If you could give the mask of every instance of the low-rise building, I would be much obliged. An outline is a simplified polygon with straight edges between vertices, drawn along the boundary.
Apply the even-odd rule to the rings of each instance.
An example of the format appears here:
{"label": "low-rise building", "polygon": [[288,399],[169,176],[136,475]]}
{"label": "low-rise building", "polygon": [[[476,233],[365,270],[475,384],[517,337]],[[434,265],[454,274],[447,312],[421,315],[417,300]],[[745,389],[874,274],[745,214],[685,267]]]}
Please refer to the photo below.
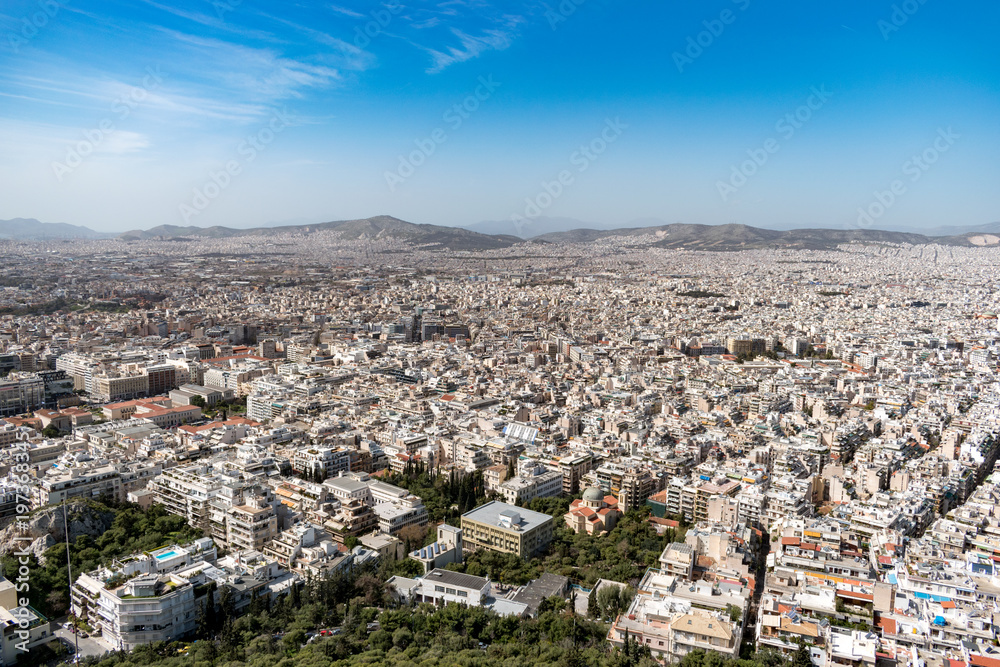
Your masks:
{"label": "low-rise building", "polygon": [[461,521],[466,550],[481,548],[506,553],[513,553],[523,558],[527,558],[545,549],[552,540],[553,530],[553,520],[551,516],[506,504],[498,501],[491,501],[462,515]]}

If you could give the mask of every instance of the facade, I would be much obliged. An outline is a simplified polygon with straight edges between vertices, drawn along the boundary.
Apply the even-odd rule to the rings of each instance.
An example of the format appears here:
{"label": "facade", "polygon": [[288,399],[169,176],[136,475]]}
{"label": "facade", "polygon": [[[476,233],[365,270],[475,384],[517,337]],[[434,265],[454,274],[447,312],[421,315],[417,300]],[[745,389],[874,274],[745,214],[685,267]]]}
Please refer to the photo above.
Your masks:
{"label": "facade", "polygon": [[45,384],[41,378],[36,375],[12,374],[5,379],[0,379],[0,416],[11,416],[29,412],[41,407],[45,401]]}
{"label": "facade", "polygon": [[465,604],[471,606],[485,606],[491,589],[490,579],[435,568],[418,580],[407,580],[394,576],[388,582],[404,600],[413,600],[418,603],[424,602],[436,605],[451,603]]}
{"label": "facade", "polygon": [[415,496],[409,496],[398,502],[394,503],[380,503],[375,505],[373,509],[378,518],[378,526],[381,531],[390,535],[397,535],[400,531],[409,526],[425,526],[428,521],[428,512],[421,499]]}
{"label": "facade", "polygon": [[87,466],[82,465],[47,473],[37,486],[32,489],[35,506],[58,504],[68,499],[77,498],[97,498],[103,495],[108,495],[118,500],[124,499],[124,495],[120,471],[113,464]]}
{"label": "facade", "polygon": [[548,515],[513,506],[497,501],[492,501],[463,514],[461,519],[464,542],[466,550],[474,550],[480,548],[506,553],[513,553],[523,558],[527,558],[544,549],[551,542],[553,531],[553,518]]}
{"label": "facade", "polygon": [[102,635],[102,639],[117,650],[132,650],[138,646],[156,641],[170,641],[191,635],[197,627],[199,614],[206,598],[216,552],[211,540],[204,538],[184,547],[176,545],[122,560],[115,571],[104,569],[80,575],[71,589],[72,611],[78,618],[84,619]]}
{"label": "facade", "polygon": [[121,376],[109,376],[105,375],[95,376],[93,380],[91,395],[94,400],[105,402],[123,401],[147,396],[149,392],[149,376],[141,374]]}
{"label": "facade", "polygon": [[503,497],[505,502],[512,505],[519,504],[526,504],[535,498],[554,497],[561,495],[563,490],[563,474],[557,471],[551,471],[541,466],[537,466],[524,471],[520,474],[501,483],[498,491]]}

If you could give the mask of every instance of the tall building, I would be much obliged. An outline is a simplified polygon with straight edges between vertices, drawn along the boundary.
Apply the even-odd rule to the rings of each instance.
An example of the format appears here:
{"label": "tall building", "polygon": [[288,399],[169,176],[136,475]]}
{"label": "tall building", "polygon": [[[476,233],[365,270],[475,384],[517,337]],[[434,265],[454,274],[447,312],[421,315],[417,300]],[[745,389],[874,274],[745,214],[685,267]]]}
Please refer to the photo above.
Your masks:
{"label": "tall building", "polygon": [[171,390],[177,388],[176,375],[176,369],[173,365],[167,364],[146,367],[145,373],[148,378],[148,390],[149,394],[154,396],[165,394]]}

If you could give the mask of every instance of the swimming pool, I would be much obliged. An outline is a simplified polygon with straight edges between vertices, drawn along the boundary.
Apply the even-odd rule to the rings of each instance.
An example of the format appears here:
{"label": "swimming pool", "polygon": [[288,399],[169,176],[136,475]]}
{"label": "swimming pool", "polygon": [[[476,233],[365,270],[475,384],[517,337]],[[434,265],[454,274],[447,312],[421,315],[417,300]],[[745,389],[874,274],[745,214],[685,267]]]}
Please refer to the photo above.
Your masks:
{"label": "swimming pool", "polygon": [[170,558],[177,555],[175,551],[171,551],[156,555],[156,559],[161,560]]}

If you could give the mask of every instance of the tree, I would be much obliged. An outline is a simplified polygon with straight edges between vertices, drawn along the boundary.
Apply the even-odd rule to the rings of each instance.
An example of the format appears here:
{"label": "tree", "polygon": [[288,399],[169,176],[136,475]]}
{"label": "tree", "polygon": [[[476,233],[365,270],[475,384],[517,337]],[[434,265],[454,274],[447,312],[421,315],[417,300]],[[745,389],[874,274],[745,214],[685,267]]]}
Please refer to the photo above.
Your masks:
{"label": "tree", "polygon": [[791,663],[792,667],[812,667],[810,651],[807,645],[800,639],[798,648],[793,656]]}
{"label": "tree", "polygon": [[429,528],[425,525],[411,524],[403,528],[399,531],[398,536],[404,543],[405,552],[408,554],[418,548],[423,546]]}
{"label": "tree", "polygon": [[602,618],[615,618],[622,608],[622,596],[618,586],[608,585],[601,588],[597,593],[598,606]]}
{"label": "tree", "polygon": [[596,591],[592,590],[588,595],[587,612],[588,617],[595,619],[600,619],[600,609],[598,603]]}
{"label": "tree", "polygon": [[209,639],[213,637],[218,629],[218,621],[214,595],[215,589],[215,583],[210,583],[208,591],[198,621],[197,633],[199,637]]}
{"label": "tree", "polygon": [[194,406],[198,407],[204,410],[206,406],[206,402],[203,396],[199,395],[193,395],[189,400],[190,404]]}
{"label": "tree", "polygon": [[45,427],[42,431],[43,437],[48,438],[56,438],[60,436],[60,432],[58,428],[51,424]]}

